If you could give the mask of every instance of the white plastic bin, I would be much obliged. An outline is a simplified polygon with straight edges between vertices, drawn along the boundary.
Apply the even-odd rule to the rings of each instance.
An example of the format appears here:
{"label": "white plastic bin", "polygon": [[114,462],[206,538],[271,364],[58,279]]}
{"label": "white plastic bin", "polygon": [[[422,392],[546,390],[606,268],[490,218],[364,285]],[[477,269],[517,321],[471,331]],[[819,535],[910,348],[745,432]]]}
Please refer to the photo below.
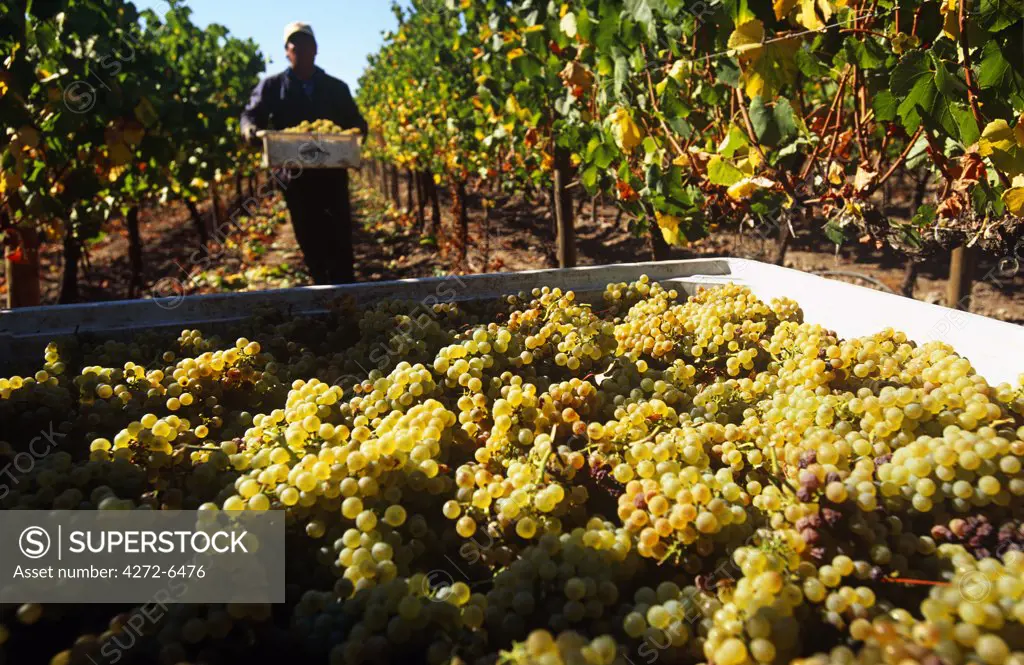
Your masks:
{"label": "white plastic bin", "polygon": [[1024,369],[1024,327],[751,260],[727,258],[610,265],[568,269],[428,278],[336,286],[315,286],[281,290],[30,308],[0,311],[0,366],[26,356],[39,357],[45,342],[78,331],[119,338],[141,329],[198,327],[206,323],[247,318],[255,308],[271,306],[296,315],[323,312],[331,301],[347,296],[364,303],[382,299],[404,299],[430,303],[485,299],[546,285],[575,290],[582,298],[596,299],[607,283],[633,281],[642,274],[692,295],[701,286],[710,288],[730,282],[746,285],[762,300],[786,296],[800,303],[807,321],[818,323],[846,337],[865,336],[889,327],[902,331],[918,343],[935,340],[945,341],[966,357],[990,383],[1013,382]]}

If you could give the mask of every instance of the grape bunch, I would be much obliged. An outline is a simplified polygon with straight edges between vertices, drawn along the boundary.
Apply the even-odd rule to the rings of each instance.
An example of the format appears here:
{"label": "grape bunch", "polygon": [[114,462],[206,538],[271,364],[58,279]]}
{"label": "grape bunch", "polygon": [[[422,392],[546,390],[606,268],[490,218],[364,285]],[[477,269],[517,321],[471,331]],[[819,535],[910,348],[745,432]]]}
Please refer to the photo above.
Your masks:
{"label": "grape bunch", "polygon": [[[679,662],[714,665],[937,664],[1024,665],[1024,474],[1024,380],[992,386],[946,343],[917,344],[893,328],[850,340],[804,319],[794,300],[763,302],[742,286],[728,285],[687,296],[644,278],[608,287],[593,300],[553,285],[482,302],[345,302],[309,318],[256,310],[250,319],[171,334],[151,330],[127,340],[54,340],[19,374],[0,378],[0,462],[9,473],[0,509],[283,511],[287,526],[287,599],[282,605],[185,605],[147,626],[123,661],[175,665],[287,658],[341,665],[382,662],[442,664]],[[0,608],[0,662],[98,663],[141,608],[27,604]]]}
{"label": "grape bunch", "polygon": [[312,121],[302,121],[298,125],[282,130],[287,133],[305,133],[346,135],[357,134],[361,131],[357,128],[344,130],[329,119],[319,119]]}

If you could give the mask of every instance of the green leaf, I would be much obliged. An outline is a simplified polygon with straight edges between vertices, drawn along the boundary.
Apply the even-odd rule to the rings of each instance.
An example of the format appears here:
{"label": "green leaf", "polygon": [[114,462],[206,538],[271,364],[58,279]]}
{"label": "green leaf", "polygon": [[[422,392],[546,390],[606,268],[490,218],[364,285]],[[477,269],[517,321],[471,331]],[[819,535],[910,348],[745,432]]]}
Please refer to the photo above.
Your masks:
{"label": "green leaf", "polygon": [[894,69],[890,79],[890,90],[899,102],[897,112],[908,132],[916,130],[922,123],[934,130],[940,130],[950,137],[960,140],[961,128],[951,110],[950,98],[958,99],[959,91],[964,89],[963,83],[948,71],[944,62],[930,52],[918,50],[904,55]]}
{"label": "green leaf", "polygon": [[743,173],[738,169],[727,161],[717,155],[713,155],[709,161],[707,168],[709,182],[716,185],[731,186],[743,178]]}
{"label": "green leaf", "polygon": [[749,111],[750,119],[758,142],[769,147],[775,147],[795,136],[797,131],[795,116],[791,106],[786,98],[780,98],[773,107],[768,107],[761,96],[756,96],[752,99]]}
{"label": "green leaf", "polygon": [[915,127],[922,122],[921,108],[930,108],[937,93],[932,72],[929,66],[930,59],[925,51],[916,50],[905,54],[894,68],[890,78],[890,89],[898,103],[897,112],[907,128]]}
{"label": "green leaf", "polygon": [[717,153],[722,156],[728,158],[732,158],[739,150],[748,148],[750,144],[745,133],[740,128],[735,125],[730,125],[729,131],[724,139],[717,149]]}
{"label": "green leaf", "polygon": [[628,80],[630,70],[628,61],[625,56],[618,54],[614,61],[614,89],[616,97],[621,97],[624,88]]}
{"label": "green leaf", "polygon": [[621,24],[620,12],[606,12],[598,25],[594,43],[599,52],[606,53],[610,52],[612,47],[617,39]]}
{"label": "green leaf", "polygon": [[945,97],[953,100],[966,99],[967,93],[967,88],[965,83],[958,77],[949,72],[944,62],[932,54],[932,63],[934,67],[936,88]]}
{"label": "green leaf", "polygon": [[872,102],[872,107],[879,121],[888,122],[895,120],[897,113],[897,100],[889,90],[883,90],[873,97]]}
{"label": "green leaf", "polygon": [[827,238],[836,245],[843,245],[847,238],[844,229],[836,220],[830,219],[826,224],[824,228],[824,233]]}
{"label": "green leaf", "polygon": [[981,27],[988,32],[993,33],[999,32],[1019,21],[1024,14],[1024,0],[980,0],[974,12]]}
{"label": "green leaf", "polygon": [[723,58],[719,60],[715,67],[715,74],[717,80],[733,88],[739,88],[741,79],[741,72],[738,65],[732,60]]}
{"label": "green leaf", "polygon": [[932,204],[923,204],[916,210],[911,223],[919,227],[928,227],[935,223],[937,216],[937,207]]}
{"label": "green leaf", "polygon": [[958,127],[959,142],[967,147],[977,142],[980,137],[980,130],[974,117],[973,113],[967,104],[961,103],[951,103],[949,109]]}
{"label": "green leaf", "polygon": [[1024,58],[1019,57],[1024,43],[1018,36],[1004,40],[1000,36],[989,39],[982,48],[980,60],[978,64],[978,85],[983,90],[991,90],[1006,101],[1010,101],[1018,108],[1024,105]]}
{"label": "green leaf", "polygon": [[854,36],[849,36],[844,42],[844,48],[848,61],[855,63],[858,67],[864,70],[871,70],[883,68],[890,54],[888,50],[883,47],[881,43],[874,38],[869,38],[861,40]]}
{"label": "green leaf", "polygon": [[589,14],[585,8],[581,9],[577,17],[577,29],[580,37],[585,41],[590,41],[594,27],[594,23],[591,19]]}
{"label": "green leaf", "polygon": [[829,75],[830,69],[817,58],[812,51],[805,49],[800,49],[796,55],[796,64],[801,74],[808,79],[818,79]]}

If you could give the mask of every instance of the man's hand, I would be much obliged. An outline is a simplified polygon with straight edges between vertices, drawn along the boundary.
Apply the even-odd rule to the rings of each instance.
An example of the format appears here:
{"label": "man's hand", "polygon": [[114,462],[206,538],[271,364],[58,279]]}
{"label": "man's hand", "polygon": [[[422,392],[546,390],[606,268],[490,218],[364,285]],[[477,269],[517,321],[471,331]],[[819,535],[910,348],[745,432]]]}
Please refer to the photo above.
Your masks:
{"label": "man's hand", "polygon": [[260,142],[259,138],[256,136],[257,128],[249,123],[242,126],[242,137],[245,142],[251,145],[258,145]]}

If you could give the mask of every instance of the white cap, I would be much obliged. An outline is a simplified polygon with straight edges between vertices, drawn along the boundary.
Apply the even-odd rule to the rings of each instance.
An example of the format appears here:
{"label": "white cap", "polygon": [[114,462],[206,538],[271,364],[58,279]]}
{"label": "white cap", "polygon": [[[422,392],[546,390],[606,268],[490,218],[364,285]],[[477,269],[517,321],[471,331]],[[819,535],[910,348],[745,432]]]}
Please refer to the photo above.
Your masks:
{"label": "white cap", "polygon": [[309,35],[315,42],[315,37],[311,26],[307,23],[298,21],[287,24],[284,30],[284,43],[287,44],[290,38],[297,33],[301,33]]}

